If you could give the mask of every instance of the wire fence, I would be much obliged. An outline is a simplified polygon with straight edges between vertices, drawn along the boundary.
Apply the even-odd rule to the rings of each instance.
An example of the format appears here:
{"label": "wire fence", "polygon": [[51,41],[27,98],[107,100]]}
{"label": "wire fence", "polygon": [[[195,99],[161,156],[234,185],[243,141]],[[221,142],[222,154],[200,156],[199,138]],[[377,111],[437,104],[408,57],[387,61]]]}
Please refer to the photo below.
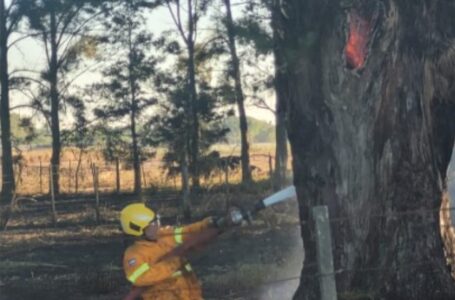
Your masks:
{"label": "wire fence", "polygon": [[[101,193],[113,193],[131,192],[134,190],[135,172],[130,163],[118,160],[111,163],[98,161],[85,160],[81,161],[71,160],[61,161],[59,168],[59,192],[63,194],[81,194],[94,193],[94,168],[98,169],[98,188]],[[50,164],[45,162],[40,159],[32,163],[23,163],[14,165],[14,181],[17,195],[39,195],[50,194]],[[146,189],[155,187],[180,189],[182,179],[179,171],[171,173],[163,161],[155,159],[143,162],[140,166],[139,174],[142,188]],[[238,157],[231,157],[232,161],[222,165],[214,165],[200,173],[201,185],[207,187],[217,185],[239,183],[241,179],[241,167]],[[255,154],[250,156],[251,171],[253,180],[269,179],[273,176],[274,156],[267,154]],[[13,182],[12,178],[5,179],[0,175],[0,185],[4,182]]]}

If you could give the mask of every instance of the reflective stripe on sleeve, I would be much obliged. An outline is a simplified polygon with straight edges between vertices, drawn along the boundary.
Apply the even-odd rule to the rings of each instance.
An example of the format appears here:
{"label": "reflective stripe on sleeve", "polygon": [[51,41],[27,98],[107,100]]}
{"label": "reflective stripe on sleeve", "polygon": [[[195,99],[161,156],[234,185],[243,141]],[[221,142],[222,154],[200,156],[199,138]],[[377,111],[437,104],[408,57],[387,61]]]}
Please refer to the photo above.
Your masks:
{"label": "reflective stripe on sleeve", "polygon": [[184,267],[187,272],[191,272],[192,270],[192,268],[190,264],[188,262],[187,265],[186,263]]}
{"label": "reflective stripe on sleeve", "polygon": [[138,278],[142,275],[147,271],[151,268],[150,267],[148,264],[149,263],[145,263],[143,264],[131,274],[128,278],[129,281],[134,284]]}
{"label": "reflective stripe on sleeve", "polygon": [[183,228],[181,227],[177,227],[179,228],[175,228],[174,233],[175,240],[177,244],[182,244],[183,242],[183,237],[182,232],[183,234]]}
{"label": "reflective stripe on sleeve", "polygon": [[[173,278],[178,277],[183,275],[183,272],[179,270],[179,271],[174,272],[172,275]],[[188,262],[186,265],[185,263],[184,269],[188,272],[192,272],[192,268],[190,264]]]}
{"label": "reflective stripe on sleeve", "polygon": [[182,276],[182,271],[177,271],[173,273],[172,276],[173,277],[177,277]]}

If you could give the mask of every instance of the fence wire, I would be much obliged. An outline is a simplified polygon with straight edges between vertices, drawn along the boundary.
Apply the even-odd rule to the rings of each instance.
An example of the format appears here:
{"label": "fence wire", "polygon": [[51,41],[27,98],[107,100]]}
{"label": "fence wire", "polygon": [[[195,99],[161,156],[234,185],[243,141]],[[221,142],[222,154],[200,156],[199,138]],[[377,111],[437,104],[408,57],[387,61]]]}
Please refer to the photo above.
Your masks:
{"label": "fence wire", "polygon": [[[124,162],[99,164],[85,160],[80,165],[78,161],[62,161],[59,165],[59,184],[61,193],[73,193],[93,191],[93,167],[99,170],[100,190],[104,192],[129,192],[133,190],[134,184],[134,171],[131,165]],[[15,184],[17,193],[23,195],[49,194],[51,164],[25,164],[15,165],[14,172],[14,181],[7,177],[0,176],[0,182]],[[164,161],[146,161],[142,163],[139,172],[142,188],[163,187],[179,188],[181,184],[181,178],[179,174],[174,174],[166,169]],[[237,183],[241,181],[241,171],[240,164],[231,167],[221,168],[217,164],[200,174],[201,186],[208,186]],[[273,171],[273,156],[268,154],[258,154],[252,156],[252,175],[254,180],[269,179]]]}

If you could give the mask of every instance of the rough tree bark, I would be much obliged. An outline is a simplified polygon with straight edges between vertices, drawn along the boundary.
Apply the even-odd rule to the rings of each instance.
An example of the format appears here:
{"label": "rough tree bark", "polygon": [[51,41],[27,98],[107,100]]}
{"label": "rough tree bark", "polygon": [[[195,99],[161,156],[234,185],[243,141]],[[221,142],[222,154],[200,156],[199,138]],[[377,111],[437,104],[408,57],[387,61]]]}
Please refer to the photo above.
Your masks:
{"label": "rough tree bark", "polygon": [[283,49],[280,46],[280,35],[282,32],[280,6],[278,1],[273,1],[271,9],[271,23],[273,30],[273,50],[275,66],[275,79],[276,101],[276,108],[275,115],[276,125],[275,129],[276,137],[275,165],[274,180],[274,186],[276,190],[282,188],[285,182],[288,157],[286,124],[287,114],[286,104],[289,98],[288,91],[285,87],[288,79],[286,73],[286,68]]}
{"label": "rough tree bark", "polygon": [[[13,193],[15,186],[13,168],[11,136],[10,119],[9,94],[8,54],[8,37],[9,33],[7,27],[7,13],[5,9],[5,5],[4,0],[0,0],[0,71],[1,93],[0,105],[1,139],[1,162],[2,170],[1,174],[2,178],[2,183],[0,199],[0,206],[10,205],[13,197]],[[4,210],[0,207],[0,228],[7,223],[9,209]]]}
{"label": "rough tree bark", "polygon": [[286,68],[289,78],[285,87],[290,94],[288,131],[293,155],[294,180],[298,191],[305,255],[305,260],[300,285],[293,299],[318,299],[316,270],[315,233],[309,214],[313,206],[323,204],[329,206],[334,244],[334,256],[337,273],[337,288],[339,293],[356,290],[366,292],[374,299],[455,299],[455,286],[447,269],[439,229],[439,209],[443,193],[446,189],[446,171],[453,145],[455,132],[455,89],[451,83],[455,75],[455,3],[441,0],[372,0],[354,1],[318,0],[282,0],[280,9],[283,32],[280,45],[285,52]]}
{"label": "rough tree bark", "polygon": [[142,191],[141,173],[141,169],[140,152],[138,142],[138,138],[136,126],[136,123],[138,107],[136,85],[136,78],[134,74],[133,65],[134,55],[134,51],[132,43],[132,26],[130,21],[128,29],[128,36],[129,58],[128,78],[129,82],[130,89],[131,103],[131,110],[130,117],[132,144],[133,167],[134,171],[134,193],[138,195]]}
{"label": "rough tree bark", "polygon": [[239,58],[238,58],[236,45],[234,24],[231,9],[231,0],[223,0],[226,8],[226,24],[228,39],[228,44],[232,61],[233,73],[235,84],[235,96],[239,115],[241,142],[241,154],[242,176],[242,182],[249,182],[252,180],[249,157],[248,128],[244,102],[244,95],[242,87]]}
{"label": "rough tree bark", "polygon": [[191,157],[190,166],[193,187],[198,188],[200,185],[198,161],[199,161],[199,113],[198,96],[196,86],[195,48],[195,22],[198,22],[195,19],[193,0],[188,0],[188,33],[186,38],[186,42],[188,54],[188,84],[190,100],[190,109],[192,121],[191,123],[191,144],[190,153]]}
{"label": "rough tree bark", "polygon": [[54,195],[58,195],[60,190],[59,177],[61,147],[59,115],[60,102],[59,104],[58,79],[58,56],[57,33],[57,23],[55,9],[50,9],[50,45],[51,51],[50,55],[49,72],[50,93],[51,109],[51,122],[52,144],[52,149],[51,162],[52,170]]}

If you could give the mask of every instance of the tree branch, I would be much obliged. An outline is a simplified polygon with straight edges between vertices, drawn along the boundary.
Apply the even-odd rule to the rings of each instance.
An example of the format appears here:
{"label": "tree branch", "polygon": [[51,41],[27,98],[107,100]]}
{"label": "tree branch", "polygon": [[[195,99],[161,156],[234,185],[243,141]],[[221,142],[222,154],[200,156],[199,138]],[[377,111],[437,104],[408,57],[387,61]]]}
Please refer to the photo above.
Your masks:
{"label": "tree branch", "polygon": [[83,2],[79,5],[81,6],[76,7],[76,8],[73,13],[68,13],[65,19],[65,16],[62,16],[62,19],[57,22],[57,29],[60,22],[61,21],[63,22],[63,26],[57,39],[56,46],[57,44],[57,48],[58,48],[62,39],[62,38],[66,32],[66,30],[73,20],[78,14],[84,5]]}
{"label": "tree branch", "polygon": [[17,43],[25,39],[32,37],[36,37],[40,35],[40,33],[32,33],[28,34],[24,36],[18,38],[12,42],[7,46],[8,48],[9,49]]}
{"label": "tree branch", "polygon": [[180,14],[180,4],[179,0],[176,1],[177,18],[171,7],[169,0],[165,0],[169,11],[174,22],[177,28],[185,43],[186,44],[188,44],[188,41],[182,27],[181,19]]}

